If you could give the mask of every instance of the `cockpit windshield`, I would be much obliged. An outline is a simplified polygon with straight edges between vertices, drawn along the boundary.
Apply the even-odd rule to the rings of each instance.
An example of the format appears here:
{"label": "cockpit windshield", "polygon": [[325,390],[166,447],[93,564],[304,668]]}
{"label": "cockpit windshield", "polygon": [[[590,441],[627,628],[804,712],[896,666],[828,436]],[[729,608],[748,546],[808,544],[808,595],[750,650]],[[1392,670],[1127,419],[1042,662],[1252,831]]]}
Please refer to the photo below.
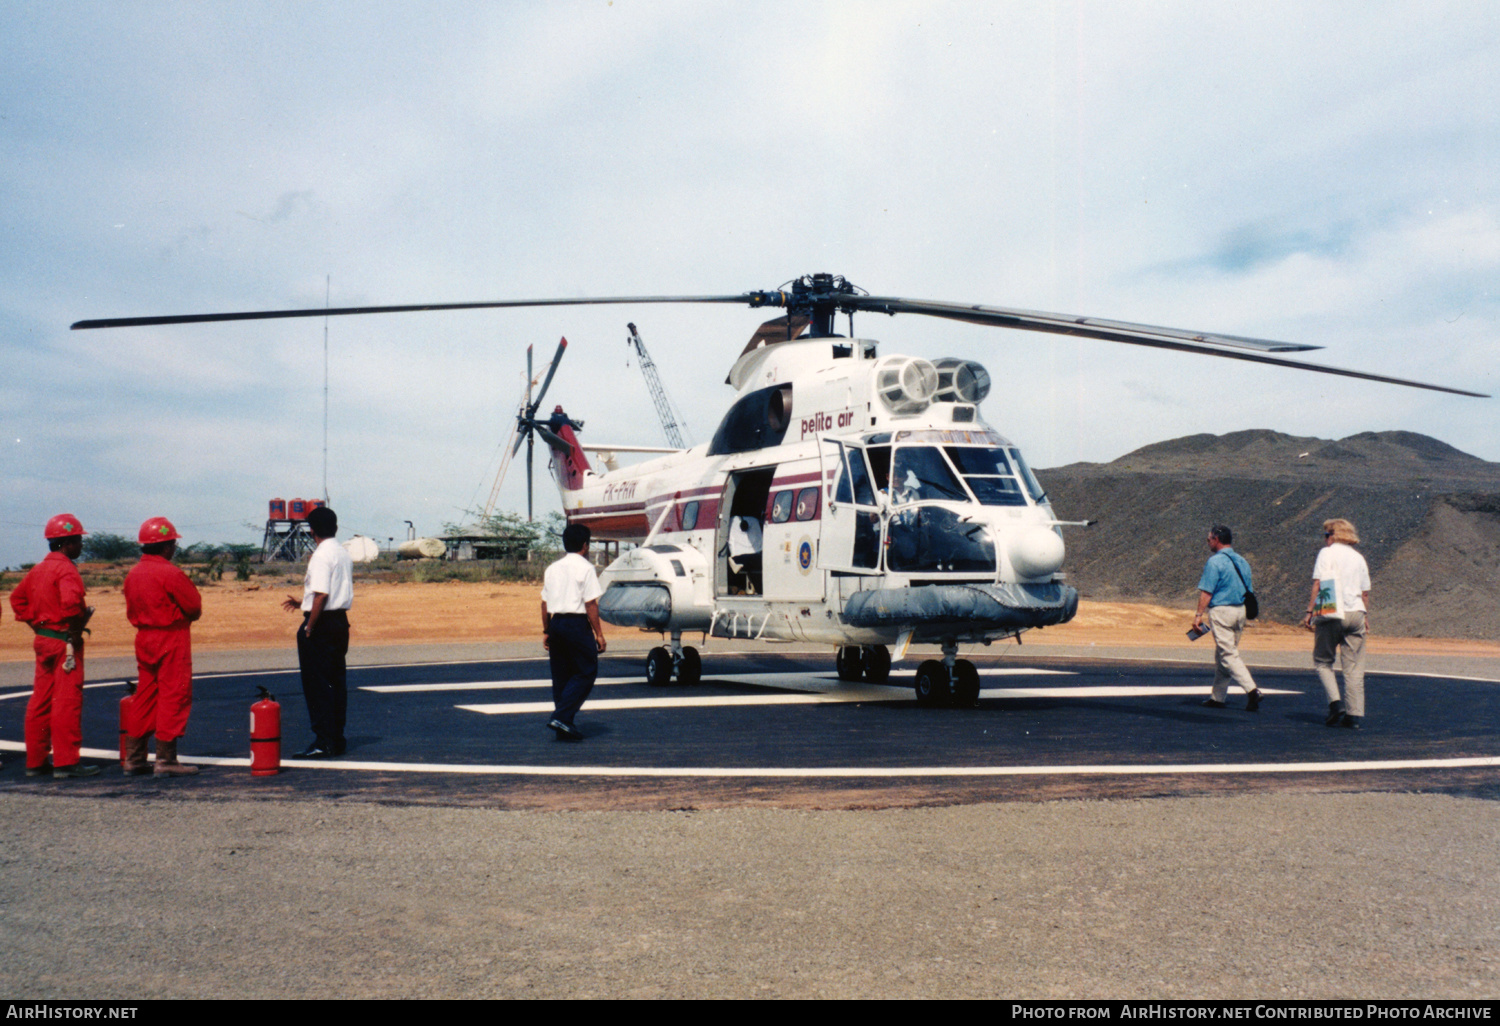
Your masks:
{"label": "cockpit windshield", "polygon": [[998,448],[948,447],[944,450],[958,469],[981,504],[996,506],[1024,506],[1026,502],[1021,485],[1004,450]]}
{"label": "cockpit windshield", "polygon": [[1015,451],[993,446],[965,446],[897,445],[893,452],[885,446],[872,446],[869,450],[877,484],[883,491],[888,486],[892,504],[898,506],[931,501],[976,502],[989,506],[1026,506],[1028,492],[1035,502],[1043,497],[1040,487]]}
{"label": "cockpit windshield", "polygon": [[900,446],[895,451],[891,476],[892,499],[897,506],[915,502],[936,500],[962,502],[969,502],[969,496],[938,448],[930,446]]}

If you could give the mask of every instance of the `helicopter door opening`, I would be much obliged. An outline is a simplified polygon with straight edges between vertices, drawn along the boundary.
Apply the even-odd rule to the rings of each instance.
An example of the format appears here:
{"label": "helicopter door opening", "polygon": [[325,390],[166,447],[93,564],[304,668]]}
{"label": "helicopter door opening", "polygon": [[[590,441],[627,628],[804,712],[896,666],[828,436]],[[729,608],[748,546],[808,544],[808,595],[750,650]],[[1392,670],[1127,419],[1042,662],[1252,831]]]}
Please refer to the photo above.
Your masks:
{"label": "helicopter door opening", "polygon": [[724,489],[717,540],[716,593],[722,596],[758,596],[764,594],[763,579],[764,523],[770,490],[776,467],[770,466],[730,474]]}
{"label": "helicopter door opening", "polygon": [[879,573],[882,538],[882,525],[874,478],[867,464],[863,449],[825,438],[820,442],[820,457],[825,485],[825,510],[821,523],[821,539],[818,551],[820,569],[862,574]]}

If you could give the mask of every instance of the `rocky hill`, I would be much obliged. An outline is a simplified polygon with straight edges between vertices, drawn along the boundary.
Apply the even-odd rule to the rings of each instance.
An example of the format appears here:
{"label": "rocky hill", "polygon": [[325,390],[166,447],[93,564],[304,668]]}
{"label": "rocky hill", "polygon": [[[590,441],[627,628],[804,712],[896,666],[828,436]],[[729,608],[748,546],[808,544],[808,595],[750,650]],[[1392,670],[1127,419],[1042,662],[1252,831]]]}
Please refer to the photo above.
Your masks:
{"label": "rocky hill", "polygon": [[1346,517],[1357,525],[1372,576],[1372,619],[1379,632],[1402,635],[1500,639],[1500,464],[1484,461],[1428,436],[1407,432],[1365,433],[1334,441],[1256,430],[1219,436],[1195,435],[1147,446],[1107,464],[1075,464],[1037,472],[1060,518],[1098,520],[1089,529],[1064,528],[1069,550],[1066,570],[1085,598],[1142,599],[1188,606],[1196,600],[1195,584],[1207,553],[1205,538],[1211,523],[1227,523],[1235,532],[1235,548],[1251,561],[1264,618],[1295,623],[1304,611],[1324,518]]}

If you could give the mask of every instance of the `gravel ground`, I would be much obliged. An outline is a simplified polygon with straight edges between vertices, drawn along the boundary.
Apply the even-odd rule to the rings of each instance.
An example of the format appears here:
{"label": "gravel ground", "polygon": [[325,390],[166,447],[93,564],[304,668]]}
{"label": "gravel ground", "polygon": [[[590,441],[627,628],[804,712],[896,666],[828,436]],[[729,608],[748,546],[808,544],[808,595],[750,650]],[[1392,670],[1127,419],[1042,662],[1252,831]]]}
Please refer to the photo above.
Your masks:
{"label": "gravel ground", "polygon": [[1232,797],[1004,804],[870,811],[804,811],[749,807],[695,812],[526,812],[325,802],[139,801],[1,794],[0,990],[13,998],[611,997],[1496,998],[1500,983],[1500,803],[1438,794],[1264,794]]}

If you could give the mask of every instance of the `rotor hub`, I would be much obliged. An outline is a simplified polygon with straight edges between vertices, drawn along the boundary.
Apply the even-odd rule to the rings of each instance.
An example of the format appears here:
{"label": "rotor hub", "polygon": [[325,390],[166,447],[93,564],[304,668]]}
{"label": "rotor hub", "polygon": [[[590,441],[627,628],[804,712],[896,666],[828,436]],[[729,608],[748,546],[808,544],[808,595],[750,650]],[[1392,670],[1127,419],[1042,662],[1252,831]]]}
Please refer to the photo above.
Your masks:
{"label": "rotor hub", "polygon": [[834,317],[840,312],[852,314],[859,305],[849,300],[855,297],[869,294],[841,276],[819,272],[796,279],[774,292],[750,292],[751,307],[770,306],[783,307],[792,315],[801,315],[810,318],[808,335],[812,337],[834,337]]}

